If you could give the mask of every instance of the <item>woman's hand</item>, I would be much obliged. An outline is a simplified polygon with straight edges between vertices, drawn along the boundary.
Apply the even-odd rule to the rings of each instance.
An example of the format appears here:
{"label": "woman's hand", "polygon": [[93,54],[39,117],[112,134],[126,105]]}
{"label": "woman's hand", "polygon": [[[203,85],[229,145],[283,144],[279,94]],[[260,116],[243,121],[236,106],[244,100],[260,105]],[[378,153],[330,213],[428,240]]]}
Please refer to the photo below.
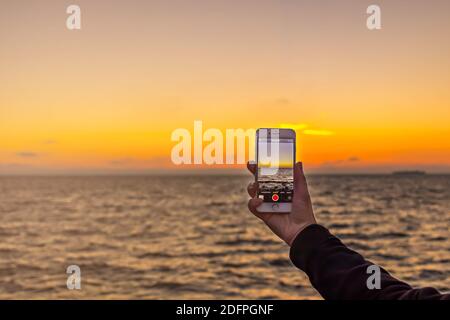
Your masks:
{"label": "woman's hand", "polygon": [[[258,212],[257,207],[263,203],[263,200],[256,197],[257,195],[258,185],[254,182],[249,184],[247,189],[249,194],[252,198],[248,203],[249,210],[256,216],[265,222],[268,227],[279,237],[283,240],[290,246],[298,234],[309,225],[317,223],[316,222],[313,211],[311,199],[309,193],[305,176],[304,177],[302,162],[297,162],[294,167],[294,191],[292,203],[292,209],[290,213],[276,213],[270,212],[266,213]],[[247,167],[252,174],[255,175],[257,168],[256,164],[248,162]]]}

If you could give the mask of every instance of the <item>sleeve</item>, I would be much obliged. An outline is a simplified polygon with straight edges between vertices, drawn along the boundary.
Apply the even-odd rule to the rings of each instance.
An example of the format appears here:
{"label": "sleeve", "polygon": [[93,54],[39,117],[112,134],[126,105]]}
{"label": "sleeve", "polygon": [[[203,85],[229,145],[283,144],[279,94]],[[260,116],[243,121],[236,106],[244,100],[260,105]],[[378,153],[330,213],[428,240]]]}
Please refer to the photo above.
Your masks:
{"label": "sleeve", "polygon": [[290,251],[290,257],[294,265],[305,272],[308,276],[314,288],[321,294],[324,299],[337,300],[371,300],[375,299],[386,300],[413,300],[417,299],[432,300],[450,300],[450,294],[442,294],[434,288],[428,288],[414,289],[409,285],[392,277],[387,271],[380,267],[380,288],[369,289],[367,282],[372,273],[368,271],[368,267],[374,264],[366,260],[358,253],[348,248],[325,228],[319,225],[315,224],[307,227],[300,233],[293,242]]}

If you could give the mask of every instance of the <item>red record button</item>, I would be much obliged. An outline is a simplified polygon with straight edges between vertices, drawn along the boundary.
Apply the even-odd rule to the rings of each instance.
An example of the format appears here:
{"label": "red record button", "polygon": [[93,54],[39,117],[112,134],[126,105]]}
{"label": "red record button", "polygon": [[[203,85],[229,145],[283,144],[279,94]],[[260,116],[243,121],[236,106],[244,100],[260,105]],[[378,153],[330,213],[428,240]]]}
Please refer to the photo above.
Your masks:
{"label": "red record button", "polygon": [[273,202],[274,201],[278,201],[279,199],[279,195],[277,194],[273,194],[272,197]]}

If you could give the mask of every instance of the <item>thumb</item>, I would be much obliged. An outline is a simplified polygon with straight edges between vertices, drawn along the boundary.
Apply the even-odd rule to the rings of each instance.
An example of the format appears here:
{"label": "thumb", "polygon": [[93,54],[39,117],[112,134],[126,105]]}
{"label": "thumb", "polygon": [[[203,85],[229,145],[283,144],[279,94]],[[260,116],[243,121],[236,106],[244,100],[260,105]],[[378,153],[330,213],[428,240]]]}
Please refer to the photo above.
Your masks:
{"label": "thumb", "polygon": [[306,201],[309,197],[309,193],[306,178],[303,171],[303,166],[302,162],[297,162],[294,167],[294,193],[293,198],[294,202],[295,200]]}

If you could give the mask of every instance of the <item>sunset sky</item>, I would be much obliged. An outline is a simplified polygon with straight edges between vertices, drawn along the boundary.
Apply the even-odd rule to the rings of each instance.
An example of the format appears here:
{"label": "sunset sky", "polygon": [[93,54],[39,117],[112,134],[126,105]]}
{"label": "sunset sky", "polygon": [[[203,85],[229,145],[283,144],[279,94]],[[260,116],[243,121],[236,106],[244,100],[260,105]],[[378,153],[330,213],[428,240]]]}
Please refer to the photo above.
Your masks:
{"label": "sunset sky", "polygon": [[[259,168],[272,168],[276,167],[285,168],[293,168],[294,164],[293,162],[294,148],[293,140],[284,140],[280,142],[279,140],[275,140],[277,144],[278,152],[274,153],[271,152],[272,142],[267,142],[267,140],[261,141],[260,138],[258,150],[259,150],[258,165]],[[273,172],[273,170],[271,171],[268,172]]]}
{"label": "sunset sky", "polygon": [[[178,128],[193,129],[194,120],[202,120],[204,128],[231,128],[292,127],[297,130],[298,156],[310,173],[333,172],[388,172],[401,169],[422,169],[431,172],[450,172],[450,0],[369,1],[363,0],[322,1],[286,0],[225,0],[91,1],[83,0],[55,1],[45,0],[23,1],[5,0],[0,6],[0,174],[95,173],[179,171],[194,168],[171,165],[171,133]],[[380,5],[382,12],[382,30],[371,31],[366,28],[366,8],[372,4]],[[66,9],[71,3],[81,6],[82,30],[69,31],[66,27]]]}

